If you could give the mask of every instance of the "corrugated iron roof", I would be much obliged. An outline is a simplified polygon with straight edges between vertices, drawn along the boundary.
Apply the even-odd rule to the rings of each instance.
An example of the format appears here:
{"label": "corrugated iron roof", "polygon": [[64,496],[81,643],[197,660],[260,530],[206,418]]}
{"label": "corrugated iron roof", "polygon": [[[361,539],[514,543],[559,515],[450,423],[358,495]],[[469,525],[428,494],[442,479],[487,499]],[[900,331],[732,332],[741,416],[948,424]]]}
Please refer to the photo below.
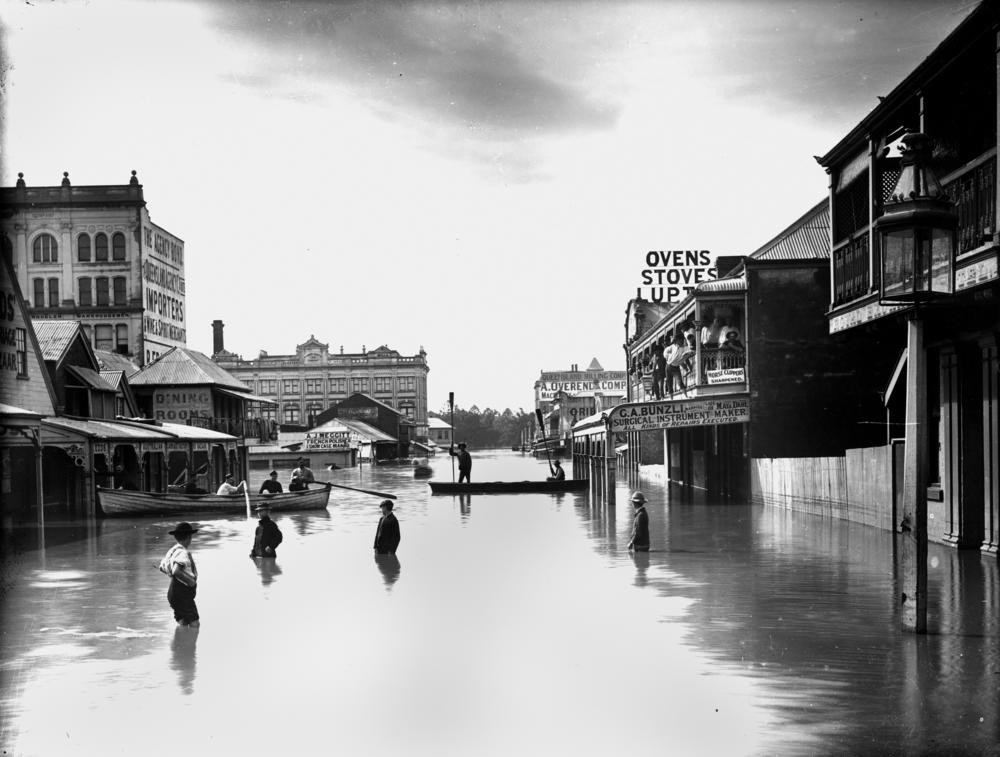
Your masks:
{"label": "corrugated iron roof", "polygon": [[339,422],[353,431],[371,441],[382,441],[397,442],[395,438],[378,429],[360,421],[342,419],[338,418]]}
{"label": "corrugated iron roof", "polygon": [[44,425],[71,430],[93,438],[100,438],[114,440],[141,440],[166,441],[175,439],[224,442],[237,440],[234,436],[199,427],[168,423],[151,424],[123,420],[115,421],[99,419],[86,419],[61,416],[42,420]]}
{"label": "corrugated iron roof", "polygon": [[78,333],[80,327],[79,322],[53,319],[33,319],[32,323],[44,360],[58,362],[62,357]]}
{"label": "corrugated iron roof", "polygon": [[159,357],[152,363],[130,378],[130,382],[133,386],[140,385],[216,385],[228,387],[244,392],[249,391],[248,387],[215,363],[207,356],[202,353],[182,347],[174,347]]}
{"label": "corrugated iron roof", "polygon": [[114,392],[116,391],[116,387],[112,385],[98,372],[90,369],[78,366],[66,366],[67,372],[73,374],[82,381],[89,387],[96,390]]}
{"label": "corrugated iron roof", "polygon": [[754,260],[803,260],[830,259],[830,218],[828,201],[824,199],[775,237],[747,257]]}
{"label": "corrugated iron roof", "polygon": [[117,391],[121,386],[124,375],[124,371],[118,370],[101,370],[100,373],[101,378],[103,379]]}
{"label": "corrugated iron roof", "polygon": [[709,281],[698,284],[695,288],[696,293],[733,292],[741,292],[746,290],[746,277],[742,275],[728,277]]}
{"label": "corrugated iron roof", "polygon": [[120,371],[124,372],[126,376],[130,377],[140,371],[140,367],[133,362],[130,358],[122,354],[106,350],[95,350],[94,351],[103,373],[105,371]]}

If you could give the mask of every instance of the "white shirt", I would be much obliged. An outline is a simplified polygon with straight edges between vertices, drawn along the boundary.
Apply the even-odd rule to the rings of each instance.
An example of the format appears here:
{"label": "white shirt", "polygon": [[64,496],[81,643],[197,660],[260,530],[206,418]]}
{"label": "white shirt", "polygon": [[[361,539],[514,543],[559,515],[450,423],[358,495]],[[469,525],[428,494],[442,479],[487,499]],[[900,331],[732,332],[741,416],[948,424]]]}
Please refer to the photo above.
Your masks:
{"label": "white shirt", "polygon": [[238,487],[233,485],[227,481],[222,483],[217,491],[217,495],[232,495],[241,493]]}
{"label": "white shirt", "polygon": [[188,586],[195,587],[197,583],[198,574],[193,558],[186,548],[178,542],[169,550],[159,564],[159,570],[169,576],[173,577]]}

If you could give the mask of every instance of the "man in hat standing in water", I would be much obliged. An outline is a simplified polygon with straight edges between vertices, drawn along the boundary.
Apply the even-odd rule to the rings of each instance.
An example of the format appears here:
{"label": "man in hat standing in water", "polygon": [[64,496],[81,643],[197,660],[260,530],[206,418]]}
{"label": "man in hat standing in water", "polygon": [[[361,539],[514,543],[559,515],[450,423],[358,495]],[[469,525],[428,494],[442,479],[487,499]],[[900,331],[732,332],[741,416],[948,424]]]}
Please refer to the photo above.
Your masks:
{"label": "man in hat standing in water", "polygon": [[177,543],[170,548],[159,564],[159,570],[170,577],[170,583],[167,595],[168,601],[174,612],[175,619],[180,626],[198,627],[200,623],[198,611],[195,602],[198,575],[194,561],[188,549],[190,545],[192,535],[199,530],[192,527],[190,523],[182,522],[173,530],[168,533],[174,537]]}
{"label": "man in hat standing in water", "polygon": [[283,536],[277,525],[270,517],[270,505],[263,503],[255,507],[259,517],[259,522],[255,532],[255,538],[250,557],[276,558],[276,549],[281,543]]}
{"label": "man in hat standing in water", "polygon": [[628,545],[628,550],[643,551],[648,552],[650,548],[649,523],[648,516],[645,506],[646,498],[641,492],[637,491],[632,495],[631,500],[635,510],[631,539]]}
{"label": "man in hat standing in water", "polygon": [[374,545],[375,555],[394,555],[400,541],[400,530],[398,521],[393,513],[393,502],[387,498],[380,503],[382,515],[378,524]]}
{"label": "man in hat standing in water", "polygon": [[449,454],[458,458],[458,462],[459,474],[458,483],[469,483],[472,463],[471,455],[466,448],[466,443],[462,442],[458,444],[459,451],[455,452],[453,448],[449,447]]}

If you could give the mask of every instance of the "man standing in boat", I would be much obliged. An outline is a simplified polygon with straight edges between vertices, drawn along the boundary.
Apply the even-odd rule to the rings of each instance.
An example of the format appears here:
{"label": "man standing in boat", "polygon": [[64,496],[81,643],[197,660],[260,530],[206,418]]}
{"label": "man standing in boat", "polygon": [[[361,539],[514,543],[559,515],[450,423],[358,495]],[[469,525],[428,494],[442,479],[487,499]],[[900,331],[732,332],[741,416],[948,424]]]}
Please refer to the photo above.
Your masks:
{"label": "man standing in boat", "polygon": [[276,558],[276,550],[284,538],[277,525],[270,517],[270,506],[265,503],[255,507],[259,517],[259,522],[255,532],[255,538],[250,557]]}
{"label": "man standing in boat", "polygon": [[167,532],[175,538],[176,542],[166,554],[159,564],[159,570],[171,578],[167,594],[168,601],[174,612],[175,619],[180,626],[198,627],[200,622],[195,600],[198,577],[197,569],[189,550],[192,535],[198,531],[186,522],[182,522],[175,529]]}
{"label": "man standing in boat", "polygon": [[374,545],[375,555],[394,555],[400,541],[400,530],[398,521],[393,512],[393,502],[387,499],[379,503],[382,515],[378,524]]}
{"label": "man standing in boat", "polygon": [[556,458],[550,467],[551,476],[546,479],[549,481],[565,481],[566,476],[565,471],[562,467],[560,459]]}
{"label": "man standing in boat", "polygon": [[459,477],[458,480],[459,483],[470,483],[470,478],[472,463],[471,454],[466,450],[467,444],[463,442],[458,444],[459,451],[457,453],[453,447],[449,447],[449,454],[458,458]]}
{"label": "man standing in boat", "polygon": [[631,500],[635,510],[632,533],[630,541],[628,544],[628,550],[643,551],[648,552],[650,548],[649,523],[648,514],[645,508],[646,499],[642,493],[638,491],[632,495]]}

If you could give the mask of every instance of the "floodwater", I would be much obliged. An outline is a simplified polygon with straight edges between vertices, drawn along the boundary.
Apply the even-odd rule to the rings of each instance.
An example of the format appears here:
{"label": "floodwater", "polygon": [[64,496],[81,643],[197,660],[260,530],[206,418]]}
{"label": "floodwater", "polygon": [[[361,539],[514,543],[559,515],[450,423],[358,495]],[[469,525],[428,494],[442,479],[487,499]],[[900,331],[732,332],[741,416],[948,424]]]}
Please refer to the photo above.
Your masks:
{"label": "floodwater", "polygon": [[[173,519],[104,520],[88,537],[22,553],[4,563],[1,735],[4,755],[312,754],[379,755],[606,755],[638,750],[675,755],[868,754],[1000,754],[1000,586],[995,558],[931,546],[930,634],[920,637],[900,631],[889,533],[747,505],[671,499],[659,485],[646,484],[654,552],[632,556],[626,550],[632,513],[623,483],[616,508],[605,508],[591,494],[437,497],[406,467],[330,472],[338,483],[394,493],[403,537],[397,558],[376,561],[371,549],[380,499],[335,489],[328,511],[275,516],[286,537],[274,562],[249,559],[254,522],[238,516],[199,518],[192,548],[200,572],[201,629],[176,629],[166,599],[167,580],[155,567],[170,545]],[[479,480],[543,478],[546,464],[514,452],[476,453],[473,474]],[[451,462],[447,456],[432,460],[437,480],[451,480]]]}

